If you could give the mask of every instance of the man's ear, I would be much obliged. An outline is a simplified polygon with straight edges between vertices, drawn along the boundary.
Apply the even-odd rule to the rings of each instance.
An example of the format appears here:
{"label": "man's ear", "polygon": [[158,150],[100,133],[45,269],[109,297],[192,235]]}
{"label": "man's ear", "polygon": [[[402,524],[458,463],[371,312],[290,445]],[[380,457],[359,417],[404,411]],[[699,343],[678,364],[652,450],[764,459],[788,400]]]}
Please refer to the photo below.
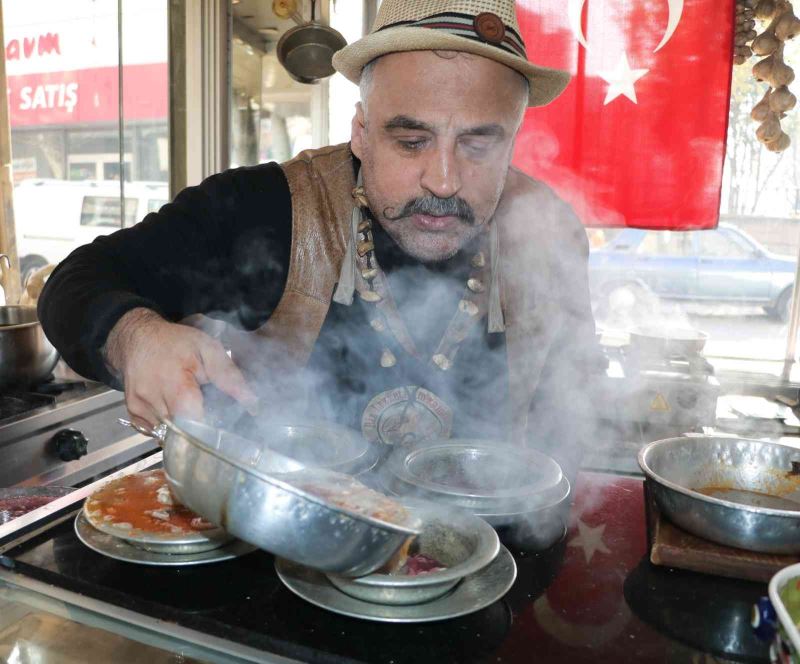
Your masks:
{"label": "man's ear", "polygon": [[359,160],[363,159],[364,150],[366,139],[366,120],[363,105],[360,101],[356,105],[356,111],[352,120],[351,135],[351,149],[353,153]]}

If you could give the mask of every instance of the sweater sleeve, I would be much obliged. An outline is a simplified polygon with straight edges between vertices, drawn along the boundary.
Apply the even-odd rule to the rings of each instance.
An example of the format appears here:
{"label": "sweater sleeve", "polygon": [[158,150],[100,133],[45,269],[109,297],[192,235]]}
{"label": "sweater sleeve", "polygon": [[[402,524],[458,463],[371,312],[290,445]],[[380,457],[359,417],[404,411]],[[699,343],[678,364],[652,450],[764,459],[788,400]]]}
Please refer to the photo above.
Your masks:
{"label": "sweater sleeve", "polygon": [[279,165],[269,164],[235,169],[210,177],[198,186],[185,189],[172,202],[145,217],[139,224],[96,239],[72,252],[51,275],[39,300],[38,313],[46,334],[70,367],[87,378],[115,384],[100,353],[112,328],[127,311],[141,306],[154,310],[169,320],[178,321],[191,314],[203,314],[223,319],[243,329],[255,329],[268,318],[281,297],[288,274],[291,239],[291,200],[287,181]]}

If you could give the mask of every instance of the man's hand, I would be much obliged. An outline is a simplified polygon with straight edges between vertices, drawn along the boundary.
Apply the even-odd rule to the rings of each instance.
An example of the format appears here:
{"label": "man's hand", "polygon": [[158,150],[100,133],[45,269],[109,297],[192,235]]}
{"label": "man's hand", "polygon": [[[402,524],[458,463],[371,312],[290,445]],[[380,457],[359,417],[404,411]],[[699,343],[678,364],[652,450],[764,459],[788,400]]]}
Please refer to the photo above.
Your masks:
{"label": "man's hand", "polygon": [[153,427],[159,423],[159,417],[179,414],[198,421],[203,420],[203,398],[200,386],[210,383],[248,407],[255,407],[256,398],[239,370],[226,353],[221,343],[200,330],[168,322],[151,310],[139,308],[128,312],[119,320],[110,333],[105,348],[105,357],[112,370],[121,376],[124,385],[127,407],[132,419],[138,424]]}

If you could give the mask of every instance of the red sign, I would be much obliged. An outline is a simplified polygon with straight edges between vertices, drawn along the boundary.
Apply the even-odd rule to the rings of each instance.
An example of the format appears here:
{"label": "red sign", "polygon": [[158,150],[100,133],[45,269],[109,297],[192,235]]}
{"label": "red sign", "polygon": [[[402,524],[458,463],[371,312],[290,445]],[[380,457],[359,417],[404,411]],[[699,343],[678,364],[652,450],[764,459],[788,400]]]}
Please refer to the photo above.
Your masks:
{"label": "red sign", "polygon": [[[10,114],[12,127],[117,122],[119,117],[119,69],[115,67],[102,67],[90,69],[8,76]],[[123,67],[123,116],[125,120],[165,119],[168,114],[168,67],[166,63],[128,65]]]}
{"label": "red sign", "polygon": [[526,172],[552,186],[570,203],[586,225],[597,226],[627,226],[662,229],[711,228],[717,225],[720,200],[732,71],[733,3],[714,0],[563,0],[517,0],[519,21],[531,62],[567,70],[574,76],[564,94],[549,106],[529,110],[517,143],[515,163]]}
{"label": "red sign", "polygon": [[60,38],[58,33],[46,33],[35,37],[25,37],[22,39],[10,39],[6,46],[6,59],[8,62],[24,58],[29,59],[37,55],[41,56],[48,55],[52,53],[61,54],[60,43]]}

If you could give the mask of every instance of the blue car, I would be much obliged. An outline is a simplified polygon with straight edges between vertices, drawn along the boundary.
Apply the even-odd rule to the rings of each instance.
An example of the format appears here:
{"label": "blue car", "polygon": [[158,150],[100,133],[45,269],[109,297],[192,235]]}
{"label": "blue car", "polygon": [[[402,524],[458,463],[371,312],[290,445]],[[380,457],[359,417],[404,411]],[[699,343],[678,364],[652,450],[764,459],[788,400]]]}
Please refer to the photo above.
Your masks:
{"label": "blue car", "polygon": [[753,305],[761,306],[772,316],[784,322],[788,319],[797,264],[794,258],[772,253],[735,226],[723,223],[715,230],[678,232],[624,229],[605,245],[592,250],[589,261],[590,282],[594,299],[601,317],[614,292],[623,289],[642,295],[655,295],[662,299],[698,303]]}

